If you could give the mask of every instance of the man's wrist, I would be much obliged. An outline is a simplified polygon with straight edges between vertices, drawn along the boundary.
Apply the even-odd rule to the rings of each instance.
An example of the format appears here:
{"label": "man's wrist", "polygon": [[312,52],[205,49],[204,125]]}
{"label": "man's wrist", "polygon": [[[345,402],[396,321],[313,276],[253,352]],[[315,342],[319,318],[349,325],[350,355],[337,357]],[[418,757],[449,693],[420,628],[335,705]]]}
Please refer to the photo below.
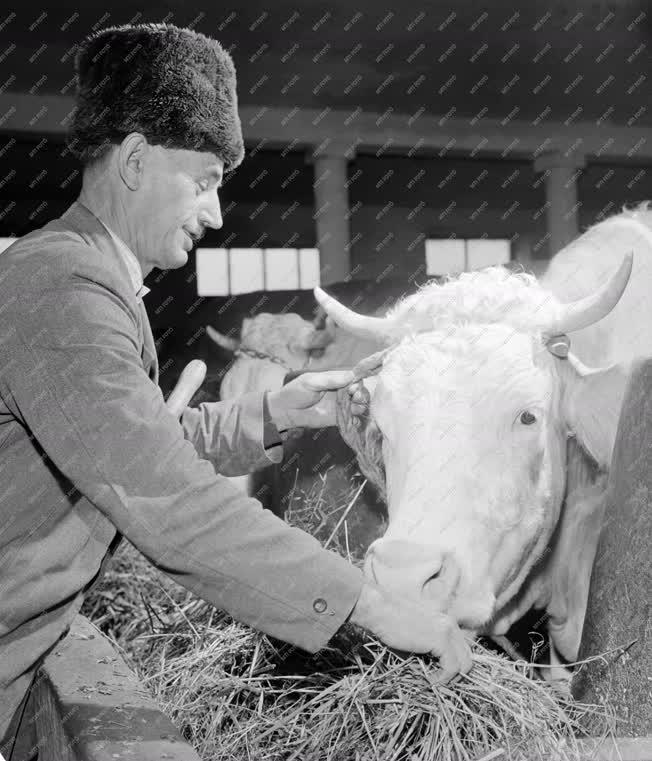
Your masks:
{"label": "man's wrist", "polygon": [[292,427],[286,412],[278,405],[277,393],[273,391],[267,391],[264,395],[264,409],[269,417],[269,421],[274,425],[280,434]]}
{"label": "man's wrist", "polygon": [[265,391],[263,395],[263,445],[265,449],[282,444],[283,438],[282,440],[281,434],[274,422],[272,416],[269,406],[268,397],[269,392]]}
{"label": "man's wrist", "polygon": [[378,586],[372,582],[364,580],[358,599],[348,619],[349,622],[368,630],[374,631],[374,621],[377,620],[380,609],[384,603],[382,594]]}

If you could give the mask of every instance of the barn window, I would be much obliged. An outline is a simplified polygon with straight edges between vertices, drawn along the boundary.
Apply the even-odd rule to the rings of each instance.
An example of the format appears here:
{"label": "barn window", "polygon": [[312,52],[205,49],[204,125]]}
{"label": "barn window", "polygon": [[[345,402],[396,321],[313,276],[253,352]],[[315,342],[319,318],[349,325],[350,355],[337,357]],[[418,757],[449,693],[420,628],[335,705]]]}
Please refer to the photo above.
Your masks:
{"label": "barn window", "polygon": [[14,243],[17,239],[17,237],[0,237],[0,254],[7,248]]}
{"label": "barn window", "polygon": [[269,248],[265,249],[251,248],[198,248],[196,254],[197,291],[199,296],[220,296],[243,293],[260,290],[286,290],[311,289],[320,283],[320,265],[318,249],[308,248],[297,249],[287,248]]}
{"label": "barn window", "polygon": [[427,275],[433,276],[451,274],[479,269],[490,266],[507,264],[511,259],[511,241],[507,239],[493,239],[487,238],[471,239],[445,238],[443,239],[427,239],[425,245]]}

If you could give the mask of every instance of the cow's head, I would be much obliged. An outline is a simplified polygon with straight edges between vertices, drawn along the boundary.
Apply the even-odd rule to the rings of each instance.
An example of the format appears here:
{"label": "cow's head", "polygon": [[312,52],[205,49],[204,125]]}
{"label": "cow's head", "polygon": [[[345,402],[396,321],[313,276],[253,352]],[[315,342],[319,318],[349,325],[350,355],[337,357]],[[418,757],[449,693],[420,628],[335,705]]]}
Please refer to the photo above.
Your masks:
{"label": "cow's head", "polygon": [[326,331],[316,329],[312,324],[295,313],[283,313],[277,314],[261,313],[256,316],[244,319],[239,338],[224,336],[212,327],[207,326],[207,334],[221,348],[233,353],[234,360],[222,379],[219,393],[222,399],[232,398],[246,392],[272,390],[280,388],[288,371],[299,370],[307,366],[312,357],[320,356],[325,348],[332,340],[332,335]]}
{"label": "cow's head", "polygon": [[429,283],[382,318],[357,315],[318,290],[316,297],[339,326],[368,339],[373,335],[387,347],[358,367],[370,395],[369,416],[358,428],[341,424],[344,436],[359,453],[361,468],[386,491],[389,521],[386,534],[368,548],[365,573],[400,594],[423,599],[471,629],[482,627],[515,595],[534,563],[543,555],[558,520],[564,495],[567,437],[574,436],[599,465],[606,467],[610,459],[626,375],[618,366],[591,371],[566,350],[565,335],[597,321],[613,308],[626,286],[631,269],[631,254],[611,280],[593,295],[573,304],[561,304],[531,276],[496,268],[463,275],[442,285]]}
{"label": "cow's head", "polygon": [[261,313],[253,317],[248,317],[243,320],[239,338],[224,335],[211,326],[207,326],[207,334],[218,346],[231,352],[246,351],[251,352],[250,356],[255,358],[255,352],[275,358],[289,369],[301,369],[312,354],[324,349],[333,339],[332,331],[316,329],[313,324],[294,313],[283,313],[277,314]]}

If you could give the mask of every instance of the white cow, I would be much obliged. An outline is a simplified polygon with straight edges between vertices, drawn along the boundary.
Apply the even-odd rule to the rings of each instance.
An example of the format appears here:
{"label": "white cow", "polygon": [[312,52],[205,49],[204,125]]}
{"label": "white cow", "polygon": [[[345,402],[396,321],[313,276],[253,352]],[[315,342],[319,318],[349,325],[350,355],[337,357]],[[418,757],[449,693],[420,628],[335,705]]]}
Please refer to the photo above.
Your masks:
{"label": "white cow", "polygon": [[[532,605],[548,609],[553,650],[569,662],[577,656],[600,521],[603,476],[609,465],[629,364],[635,356],[652,354],[652,214],[645,205],[596,224],[555,257],[542,281],[498,267],[462,275],[443,284],[428,284],[381,317],[358,316],[317,288],[316,298],[341,329],[385,347],[358,366],[369,394],[369,416],[357,427],[344,410],[340,422],[343,435],[358,454],[361,470],[385,492],[389,517],[387,533],[368,548],[364,572],[400,594],[418,598],[454,616],[461,625],[474,631],[501,634]],[[633,258],[633,275],[626,289]],[[573,351],[567,353],[569,333]]]}
{"label": "white cow", "polygon": [[[220,386],[220,399],[230,399],[251,391],[268,391],[280,388],[288,372],[309,368],[313,360],[333,338],[329,332],[316,330],[313,324],[294,313],[273,314],[261,313],[253,317],[243,319],[239,340],[223,335],[210,325],[206,328],[208,336],[222,348],[232,352],[235,360],[225,374]],[[232,482],[248,494],[252,494],[252,480],[250,476],[231,477]]]}

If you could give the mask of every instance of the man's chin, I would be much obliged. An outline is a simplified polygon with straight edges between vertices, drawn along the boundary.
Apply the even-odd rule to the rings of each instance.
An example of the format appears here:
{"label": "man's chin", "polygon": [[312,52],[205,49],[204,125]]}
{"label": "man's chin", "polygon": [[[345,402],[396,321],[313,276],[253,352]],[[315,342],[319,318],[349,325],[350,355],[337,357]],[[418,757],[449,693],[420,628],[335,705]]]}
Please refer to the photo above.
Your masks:
{"label": "man's chin", "polygon": [[163,269],[175,269],[183,267],[188,263],[189,255],[187,251],[182,247],[178,247],[175,251],[166,257],[166,263],[160,267]]}

